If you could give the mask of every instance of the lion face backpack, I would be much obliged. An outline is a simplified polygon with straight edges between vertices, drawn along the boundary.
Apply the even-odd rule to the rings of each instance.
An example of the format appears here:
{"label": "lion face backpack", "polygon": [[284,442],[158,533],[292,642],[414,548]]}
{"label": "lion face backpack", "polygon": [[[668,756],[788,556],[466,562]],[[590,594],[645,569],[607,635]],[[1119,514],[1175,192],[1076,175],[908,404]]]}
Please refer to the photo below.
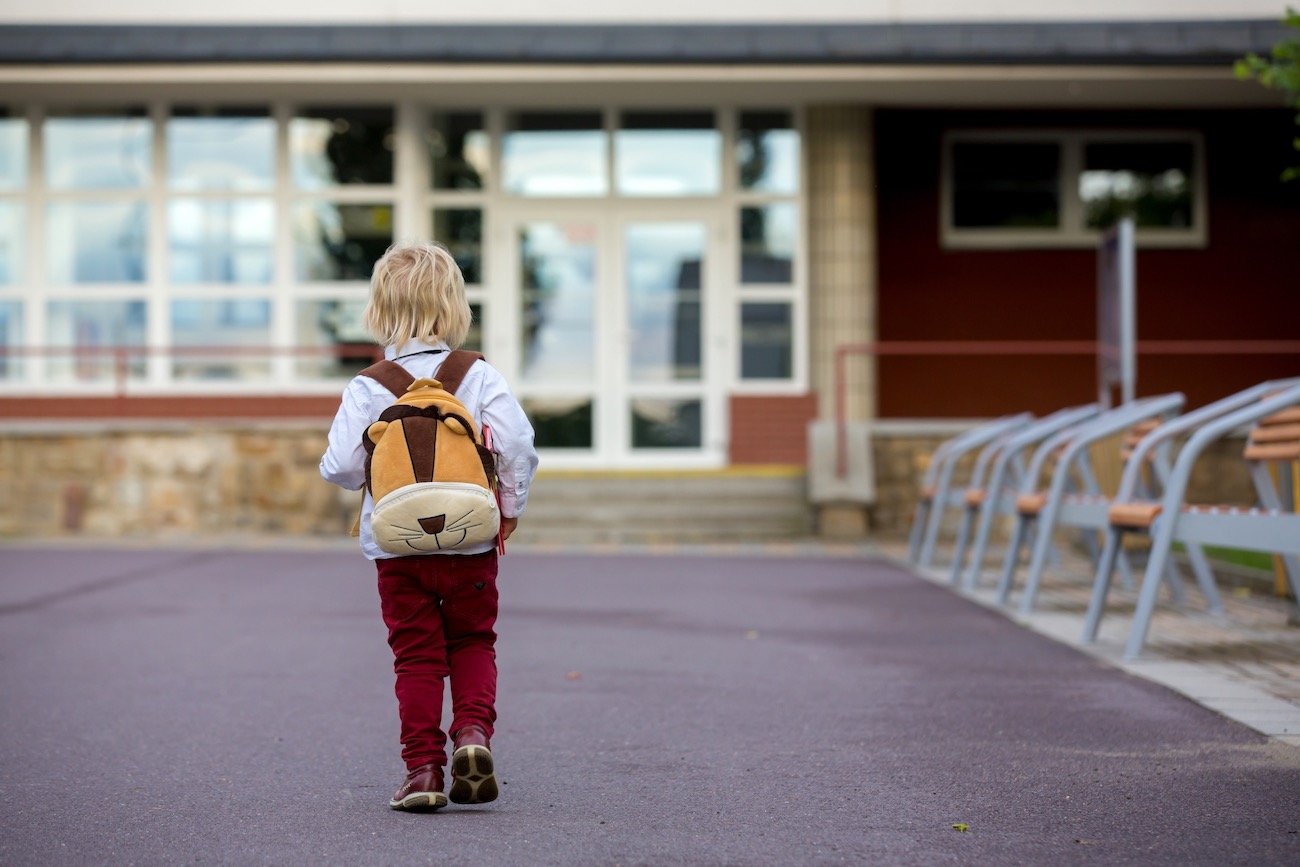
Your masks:
{"label": "lion face backpack", "polygon": [[366,487],[374,501],[370,524],[377,545],[386,552],[397,555],[428,554],[482,545],[498,539],[500,524],[494,456],[490,450],[490,432],[480,426],[455,395],[466,372],[482,354],[459,350],[450,353],[437,372],[438,379],[416,378],[395,362],[384,360],[361,372],[383,385],[398,398],[364,433],[361,441],[366,452]]}

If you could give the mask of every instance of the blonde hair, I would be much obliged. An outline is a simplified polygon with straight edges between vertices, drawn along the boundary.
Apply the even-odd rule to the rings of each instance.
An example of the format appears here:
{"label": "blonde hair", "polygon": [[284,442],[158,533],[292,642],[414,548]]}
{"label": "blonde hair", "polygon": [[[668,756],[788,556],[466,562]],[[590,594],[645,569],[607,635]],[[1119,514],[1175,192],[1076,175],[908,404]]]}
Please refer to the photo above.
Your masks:
{"label": "blonde hair", "polygon": [[473,316],[465,295],[463,274],[449,251],[439,244],[407,243],[392,245],[375,264],[370,283],[370,297],[363,315],[363,326],[383,345],[400,347],[410,340],[429,342],[445,341],[452,349],[458,348],[465,340]]}

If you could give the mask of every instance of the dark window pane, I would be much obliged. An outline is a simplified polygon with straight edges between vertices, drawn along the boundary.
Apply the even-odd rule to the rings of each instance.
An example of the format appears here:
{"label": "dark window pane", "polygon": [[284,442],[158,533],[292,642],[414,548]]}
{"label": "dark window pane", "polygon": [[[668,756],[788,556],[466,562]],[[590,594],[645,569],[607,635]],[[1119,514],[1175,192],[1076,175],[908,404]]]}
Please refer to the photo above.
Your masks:
{"label": "dark window pane", "polygon": [[474,285],[481,284],[483,255],[482,242],[482,210],[475,208],[462,209],[438,209],[433,212],[433,227],[434,239],[447,247],[460,268],[466,284]]}
{"label": "dark window pane", "polygon": [[431,163],[433,188],[438,189],[483,189],[486,185],[490,163],[490,142],[480,112],[438,114],[433,116],[427,139]]}
{"label": "dark window pane", "polygon": [[736,149],[740,184],[743,189],[775,193],[795,193],[798,187],[799,167],[799,138],[790,113],[783,111],[741,112]]}
{"label": "dark window pane", "polygon": [[1079,193],[1084,204],[1087,227],[1106,228],[1123,216],[1132,214],[1138,227],[1185,228],[1193,225],[1193,148],[1191,142],[1119,142],[1090,144],[1085,147],[1085,168],[1079,179]]}
{"label": "dark window pane", "polygon": [[593,444],[592,419],[593,407],[591,400],[586,398],[568,399],[547,399],[538,398],[521,401],[534,429],[536,445],[541,448],[554,449],[590,449]]}
{"label": "dark window pane", "polygon": [[961,228],[1051,228],[1060,225],[1060,147],[1057,143],[957,142],[952,148],[952,225]]}
{"label": "dark window pane", "polygon": [[289,130],[293,179],[298,187],[309,189],[348,184],[392,184],[393,178],[394,119],[392,110],[383,108],[311,108],[300,111],[291,121]]}
{"label": "dark window pane", "polygon": [[368,280],[374,264],[392,243],[393,209],[391,205],[316,203],[302,203],[295,208],[295,234],[296,271],[299,281]]}
{"label": "dark window pane", "polygon": [[699,448],[702,443],[702,402],[698,400],[636,399],[631,402],[632,430],[632,446],[639,449],[652,448]]}
{"label": "dark window pane", "polygon": [[791,305],[784,303],[746,303],[741,305],[741,375],[742,379],[789,379],[792,375],[792,354],[793,334]]}
{"label": "dark window pane", "polygon": [[483,308],[481,304],[471,304],[471,323],[464,342],[462,348],[469,350],[483,352]]}
{"label": "dark window pane", "polygon": [[744,207],[740,211],[741,259],[740,268],[742,284],[790,284],[793,280],[793,261],[797,228],[797,210],[794,204],[782,203],[755,207]]}
{"label": "dark window pane", "polygon": [[297,341],[300,346],[318,349],[319,353],[304,354],[297,360],[298,375],[305,377],[351,377],[376,361],[377,346],[362,325],[362,316],[366,303],[365,299],[300,301],[296,307]]}

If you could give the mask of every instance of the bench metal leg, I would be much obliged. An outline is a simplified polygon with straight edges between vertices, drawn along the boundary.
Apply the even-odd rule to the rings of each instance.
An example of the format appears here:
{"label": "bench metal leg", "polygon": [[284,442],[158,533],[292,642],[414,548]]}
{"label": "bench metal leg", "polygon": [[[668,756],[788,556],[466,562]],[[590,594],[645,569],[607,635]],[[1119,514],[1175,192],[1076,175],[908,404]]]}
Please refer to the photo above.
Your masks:
{"label": "bench metal leg", "polygon": [[917,503],[909,536],[908,561],[915,564],[919,556],[921,541],[928,515],[930,505],[928,501],[923,500]]}
{"label": "bench metal leg", "polygon": [[1186,549],[1190,564],[1194,575],[1210,613],[1217,615],[1224,614],[1222,602],[1210,565],[1202,547],[1193,543],[1188,543]]}
{"label": "bench metal leg", "polygon": [[1174,516],[1163,516],[1156,521],[1150,557],[1139,592],[1139,596],[1124,655],[1126,660],[1134,660],[1140,655],[1150,628],[1159,589],[1166,566],[1170,558],[1173,534]]}
{"label": "bench metal leg", "polygon": [[959,586],[961,571],[965,556],[967,541],[973,521],[974,509],[964,505],[952,555],[952,561],[949,582],[954,587]]}
{"label": "bench metal leg", "polygon": [[1014,529],[1005,554],[1003,566],[997,587],[997,601],[999,605],[1006,605],[1010,595],[1014,573],[1019,557],[1020,549],[1028,533],[1029,526],[1034,519],[1021,515],[1017,515]]}
{"label": "bench metal leg", "polygon": [[1096,639],[1100,621],[1104,613],[1105,605],[1117,559],[1122,559],[1122,532],[1111,527],[1106,533],[1105,543],[1097,564],[1089,606],[1086,615],[1082,638],[1083,643],[1093,643]]}

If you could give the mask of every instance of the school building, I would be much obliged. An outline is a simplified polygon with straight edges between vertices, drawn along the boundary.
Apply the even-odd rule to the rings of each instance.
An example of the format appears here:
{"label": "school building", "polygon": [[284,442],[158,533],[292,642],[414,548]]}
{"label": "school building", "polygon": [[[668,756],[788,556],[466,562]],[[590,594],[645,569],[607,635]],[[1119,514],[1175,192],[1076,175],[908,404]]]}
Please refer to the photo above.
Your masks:
{"label": "school building", "polygon": [[[877,492],[865,509],[877,527],[896,530],[908,508],[917,455],[960,421],[1087,401],[1095,394],[1095,360],[1085,356],[850,355],[837,383],[836,348],[882,341],[1093,340],[1098,232],[1121,212],[1137,216],[1140,339],[1242,342],[1242,353],[1142,356],[1139,393],[1184,390],[1193,406],[1265,378],[1300,372],[1300,356],[1254,352],[1246,344],[1300,335],[1300,193],[1279,181],[1296,130],[1278,94],[1232,76],[1232,60],[1287,38],[1272,1],[1094,3],[810,2],[796,10],[765,0],[729,12],[674,1],[649,13],[616,2],[592,17],[579,2],[549,3],[545,16],[502,1],[446,13],[401,0],[371,10],[338,1],[205,6],[129,0],[100,8],[57,0],[0,13],[0,470],[5,477],[0,533],[336,532],[352,507],[319,482],[314,468],[343,383],[375,355],[359,324],[372,261],[395,240],[438,238],[463,267],[476,322],[471,340],[511,381],[536,427],[546,478],[589,478],[667,504],[692,484],[738,499],[795,499],[779,516],[737,512],[735,521],[767,535],[805,529],[814,516],[801,494],[809,421],[832,418],[840,388],[846,419],[873,421]],[[629,504],[623,519],[670,522],[670,512]]]}

